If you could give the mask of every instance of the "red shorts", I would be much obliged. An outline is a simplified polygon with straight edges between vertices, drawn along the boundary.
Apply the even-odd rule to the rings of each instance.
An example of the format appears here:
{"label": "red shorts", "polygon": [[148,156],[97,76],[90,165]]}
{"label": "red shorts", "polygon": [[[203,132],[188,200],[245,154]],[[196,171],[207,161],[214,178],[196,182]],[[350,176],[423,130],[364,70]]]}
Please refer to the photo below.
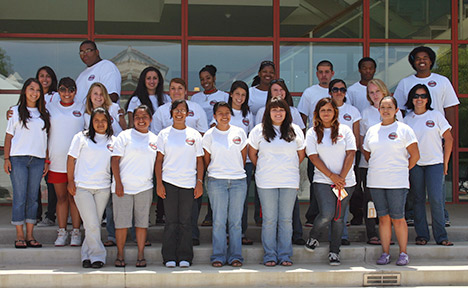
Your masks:
{"label": "red shorts", "polygon": [[48,173],[48,182],[52,184],[68,183],[67,173],[63,173],[50,171]]}

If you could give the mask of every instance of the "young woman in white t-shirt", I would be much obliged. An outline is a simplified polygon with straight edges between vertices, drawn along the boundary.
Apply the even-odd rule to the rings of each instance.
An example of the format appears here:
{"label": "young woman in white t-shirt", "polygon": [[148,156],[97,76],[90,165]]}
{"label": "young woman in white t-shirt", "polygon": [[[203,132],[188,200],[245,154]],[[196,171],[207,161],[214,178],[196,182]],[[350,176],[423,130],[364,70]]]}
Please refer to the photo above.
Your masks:
{"label": "young woman in white t-shirt", "polygon": [[275,98],[267,105],[262,123],[255,126],[249,136],[249,156],[256,169],[255,177],[263,213],[262,234],[262,240],[264,251],[263,262],[265,266],[274,266],[278,264],[289,267],[293,264],[291,259],[292,253],[292,214],[299,187],[299,165],[305,156],[304,147],[304,135],[299,126],[293,124],[289,106],[285,100]]}
{"label": "young woman in white t-shirt", "polygon": [[[49,114],[45,107],[44,95],[40,84],[38,80],[30,77],[24,84],[20,94],[18,105],[11,108],[12,114],[8,121],[5,137],[4,146],[4,170],[11,178],[13,189],[12,216],[11,223],[16,226],[16,233],[15,248],[22,248],[30,247],[35,248],[39,248],[43,245],[34,239],[33,229],[36,222],[38,189],[40,189],[40,182],[42,178],[47,172],[49,162],[47,152],[47,138],[50,126]],[[23,227],[26,221],[26,236],[25,238]]]}
{"label": "young woman in white t-shirt", "polygon": [[110,162],[115,137],[113,136],[112,119],[108,111],[102,107],[98,107],[91,112],[89,130],[82,132],[78,132],[74,137],[70,146],[67,163],[68,191],[74,198],[76,204],[82,218],[85,231],[85,238],[81,250],[81,259],[83,268],[94,268],[98,269],[103,267],[106,261],[106,250],[101,240],[101,219],[109,199],[111,183]]}
{"label": "young woman in white t-shirt", "polygon": [[157,136],[149,130],[151,122],[151,114],[148,106],[141,105],[135,109],[133,114],[134,128],[126,130],[119,134],[115,141],[112,153],[111,164],[113,176],[113,182],[111,187],[115,228],[116,230],[117,257],[114,263],[116,267],[125,267],[124,252],[128,228],[132,227],[133,222],[135,227],[138,250],[137,255],[136,267],[146,267],[147,263],[144,254],[145,243],[147,236],[148,221],[153,194],[153,177],[157,146]]}
{"label": "young woman in white t-shirt", "polygon": [[83,103],[74,101],[76,93],[76,85],[74,80],[66,76],[59,81],[59,89],[60,101],[54,101],[47,103],[46,107],[50,114],[51,127],[49,137],[49,155],[51,163],[48,175],[48,181],[54,184],[55,191],[57,196],[57,204],[56,209],[58,226],[59,226],[57,238],[55,242],[55,246],[66,246],[69,233],[66,231],[68,214],[71,214],[73,231],[71,232],[70,243],[71,246],[81,246],[81,234],[80,230],[81,222],[80,215],[73,198],[67,191],[67,154],[72,140],[75,134],[84,129],[84,107]]}
{"label": "young woman in white t-shirt", "polygon": [[137,107],[143,104],[149,107],[150,111],[153,115],[158,108],[164,104],[171,101],[168,95],[164,93],[164,79],[160,71],[156,67],[150,66],[144,69],[140,74],[136,88],[132,95],[128,101],[125,109],[128,115],[128,127],[133,129],[133,110]]}
{"label": "young woman in white t-shirt", "polygon": [[90,120],[90,116],[93,110],[99,107],[101,107],[108,111],[111,118],[111,122],[113,130],[113,135],[118,136],[121,132],[127,128],[124,112],[117,103],[113,103],[109,95],[105,86],[102,83],[96,82],[90,86],[86,98],[86,104],[84,117],[85,123],[85,129],[89,128],[91,123]]}
{"label": "young woman in white t-shirt", "polygon": [[437,245],[450,246],[454,245],[448,239],[445,223],[444,211],[445,193],[443,186],[444,177],[448,174],[448,167],[452,149],[453,142],[453,138],[451,134],[451,126],[441,113],[431,108],[432,100],[428,87],[423,84],[417,84],[410,90],[406,105],[407,111],[411,111],[404,117],[404,122],[414,129],[418,141],[418,145],[421,157],[417,163],[410,171],[410,190],[414,198],[413,206],[414,210],[414,220],[415,230],[417,235],[416,240],[416,245],[426,245],[430,238],[426,215],[426,190],[431,208],[432,228],[433,235]]}
{"label": "young woman in white t-shirt", "polygon": [[379,219],[379,232],[383,253],[377,261],[378,266],[390,263],[389,251],[392,233],[392,223],[394,227],[400,250],[399,258],[395,264],[402,266],[409,264],[409,257],[407,253],[408,230],[404,215],[406,198],[409,187],[409,169],[413,168],[419,159],[419,151],[416,136],[409,126],[396,120],[396,115],[398,111],[396,99],[391,96],[386,96],[380,101],[379,108],[382,122],[369,128],[365,136],[363,146],[363,153],[369,164],[367,179],[367,185],[373,198]]}
{"label": "young woman in white t-shirt", "polygon": [[331,226],[330,246],[328,258],[330,265],[341,265],[339,254],[346,210],[355,188],[356,182],[353,167],[354,158],[357,147],[355,137],[350,127],[339,122],[339,111],[335,101],[330,98],[324,98],[319,100],[314,111],[314,127],[308,130],[306,137],[306,153],[315,167],[313,183],[319,207],[319,213],[314,222],[314,226],[310,231],[309,238],[305,246],[306,250],[313,252],[319,244],[318,239],[325,229]]}
{"label": "young woman in white t-shirt", "polygon": [[258,73],[253,79],[252,86],[249,90],[249,95],[250,95],[248,104],[252,113],[255,117],[257,113],[260,108],[265,106],[266,101],[269,87],[270,87],[270,82],[274,79],[276,71],[274,62],[266,60],[268,61],[262,61],[259,68]]}
{"label": "young woman in white t-shirt", "polygon": [[[213,210],[213,253],[211,257],[211,262],[213,267],[221,267],[227,263],[234,267],[238,267],[242,266],[243,259],[242,254],[242,231],[241,226],[243,210],[247,190],[246,175],[244,168],[247,155],[247,136],[243,129],[236,126],[230,126],[232,110],[228,103],[221,101],[214,105],[213,112],[217,125],[207,131],[203,137],[204,159],[205,166],[207,167],[207,189],[211,206]],[[226,242],[226,228],[228,228],[229,236],[229,246]]]}
{"label": "young woman in white t-shirt", "polygon": [[162,247],[163,260],[166,267],[173,268],[178,264],[182,269],[190,266],[193,260],[192,223],[192,209],[194,200],[202,196],[203,192],[203,176],[204,172],[202,138],[199,132],[185,124],[189,108],[187,101],[182,99],[173,101],[170,112],[173,120],[172,125],[159,132],[157,146],[158,151],[155,166],[155,171],[157,182],[157,195],[164,199],[166,218]]}

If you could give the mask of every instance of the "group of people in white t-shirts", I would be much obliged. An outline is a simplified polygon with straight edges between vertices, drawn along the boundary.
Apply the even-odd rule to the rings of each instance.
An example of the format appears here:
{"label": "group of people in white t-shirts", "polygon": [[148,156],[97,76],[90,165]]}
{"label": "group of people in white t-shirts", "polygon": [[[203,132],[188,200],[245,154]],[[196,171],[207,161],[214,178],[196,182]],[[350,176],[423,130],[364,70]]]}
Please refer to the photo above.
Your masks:
{"label": "group of people in white t-shirts", "polygon": [[[72,216],[71,246],[82,246],[81,259],[83,268],[102,268],[106,261],[106,249],[101,240],[100,225],[104,211],[110,207],[113,236],[107,239],[117,247],[116,267],[125,267],[125,247],[128,228],[132,228],[138,247],[136,267],[146,267],[144,247],[151,244],[147,241],[148,222],[154,189],[160,198],[157,219],[165,224],[162,251],[164,265],[169,268],[192,266],[193,246],[199,244],[197,222],[204,186],[208,194],[212,215],[213,250],[211,261],[213,268],[228,265],[239,267],[243,266],[242,246],[252,242],[244,236],[247,226],[247,195],[254,170],[262,226],[263,264],[267,266],[292,266],[293,244],[299,243],[312,253],[328,227],[330,243],[329,265],[340,265],[340,248],[350,200],[358,189],[365,192],[359,208],[367,210],[374,205],[379,221],[379,235],[368,230],[369,244],[381,244],[383,252],[376,264],[389,264],[392,223],[401,249],[396,265],[406,265],[410,262],[406,249],[408,237],[405,215],[406,197],[410,188],[414,198],[414,217],[417,235],[416,244],[425,245],[430,239],[425,212],[426,189],[431,205],[434,237],[437,244],[451,246],[444,226],[444,208],[443,177],[447,173],[452,144],[451,127],[443,113],[446,108],[449,118],[458,100],[449,82],[445,77],[429,72],[435,61],[435,53],[428,47],[417,47],[410,53],[409,60],[417,74],[401,80],[393,98],[381,80],[373,79],[377,63],[371,58],[363,58],[358,64],[362,79],[348,90],[345,81],[338,79],[331,80],[334,74],[331,62],[323,61],[316,66],[319,84],[305,89],[297,110],[283,78],[275,79],[275,63],[263,60],[251,88],[244,81],[234,81],[228,94],[216,89],[216,68],[212,65],[203,66],[199,74],[203,91],[186,100],[188,88],[183,79],[175,78],[170,81],[168,96],[163,91],[164,80],[158,68],[150,67],[143,70],[136,89],[126,106],[128,124],[117,102],[120,91],[120,75],[110,76],[116,69],[109,61],[101,60],[95,42],[85,41],[80,46],[80,56],[88,67],[75,81],[67,76],[58,82],[51,67],[40,67],[37,77],[26,80],[17,106],[11,107],[5,142],[5,172],[10,174],[13,185],[13,201],[12,224],[17,226],[16,248],[42,247],[34,237],[33,230],[37,218],[38,194],[41,178],[46,174],[55,191],[57,221],[59,226],[56,247],[68,244],[67,217]],[[300,179],[300,164],[306,156],[309,161],[309,178],[311,182],[311,205],[307,214],[314,219],[307,241],[303,241],[297,197]],[[86,233],[82,244],[80,231],[81,219]],[[375,226],[375,222],[366,220],[366,227]],[[356,157],[356,151],[361,151],[362,158]],[[403,120],[400,109],[407,112]],[[26,221],[26,237],[22,229]]]}

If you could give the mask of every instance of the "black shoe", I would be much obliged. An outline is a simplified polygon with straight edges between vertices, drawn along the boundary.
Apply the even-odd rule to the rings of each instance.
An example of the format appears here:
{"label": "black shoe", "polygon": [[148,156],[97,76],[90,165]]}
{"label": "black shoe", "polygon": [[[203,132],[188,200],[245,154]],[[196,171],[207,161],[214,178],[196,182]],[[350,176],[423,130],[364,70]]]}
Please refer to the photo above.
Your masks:
{"label": "black shoe", "polygon": [[408,219],[406,220],[407,226],[414,226],[414,219]]}
{"label": "black shoe", "polygon": [[166,223],[165,222],[164,218],[160,219],[156,219],[156,225],[158,226],[162,226]]}
{"label": "black shoe", "polygon": [[350,224],[354,226],[357,225],[362,225],[363,223],[363,222],[362,218],[353,218],[350,223],[352,223]]}
{"label": "black shoe", "polygon": [[192,239],[193,246],[199,246],[200,244],[200,240],[198,239],[194,239],[196,238]]}
{"label": "black shoe", "polygon": [[304,246],[305,249],[310,252],[314,252],[316,247],[320,246],[318,240],[313,238],[309,238]]}
{"label": "black shoe", "polygon": [[341,245],[348,246],[350,245],[350,241],[347,239],[341,239]]}
{"label": "black shoe", "polygon": [[82,262],[82,267],[85,268],[91,268],[92,266],[91,261],[88,259],[84,260]]}
{"label": "black shoe", "polygon": [[103,267],[104,265],[105,264],[101,261],[96,261],[92,263],[91,266],[91,267],[95,269],[99,269]]}
{"label": "black shoe", "polygon": [[294,240],[293,239],[292,244],[297,245],[301,245],[301,246],[306,244],[306,241],[304,239],[300,238]]}

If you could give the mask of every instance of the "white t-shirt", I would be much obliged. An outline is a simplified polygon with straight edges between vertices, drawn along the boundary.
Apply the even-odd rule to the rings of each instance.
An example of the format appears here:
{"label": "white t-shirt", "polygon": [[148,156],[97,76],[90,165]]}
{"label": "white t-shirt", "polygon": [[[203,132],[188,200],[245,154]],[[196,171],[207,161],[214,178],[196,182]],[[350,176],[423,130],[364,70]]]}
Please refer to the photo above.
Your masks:
{"label": "white t-shirt", "polygon": [[[129,102],[127,112],[129,112],[133,113],[134,109],[141,105],[141,102],[138,96],[133,96]],[[155,111],[160,107],[160,106],[156,95],[149,95],[149,98],[152,104],[154,112]],[[166,103],[171,102],[171,98],[166,94],[164,93],[163,95],[164,103],[162,104]]]}
{"label": "white t-shirt", "polygon": [[45,129],[43,130],[45,124],[40,115],[38,108],[31,108],[27,107],[31,118],[27,119],[27,128],[24,127],[22,122],[19,117],[18,105],[11,107],[12,114],[7,123],[6,133],[12,135],[13,137],[11,141],[10,156],[32,156],[40,158],[46,158],[47,142],[47,133]]}
{"label": "white t-shirt", "polygon": [[[362,114],[362,118],[360,121],[360,134],[361,136],[365,136],[368,129],[372,126],[377,124],[381,122],[381,116],[379,110],[373,106],[370,106],[364,110]],[[363,154],[361,154],[359,165],[360,168],[368,168],[368,164]],[[403,121],[403,117],[401,111],[399,110],[396,115],[397,120],[402,122]]]}
{"label": "white t-shirt", "polygon": [[60,96],[58,92],[50,92],[52,93],[48,93],[44,95],[45,102],[48,103],[54,101],[60,101]]}
{"label": "white t-shirt", "polygon": [[[292,123],[296,124],[297,125],[302,129],[304,129],[306,128],[304,124],[301,116],[297,108],[290,106],[290,110],[292,118]],[[261,107],[258,111],[255,120],[255,125],[262,123],[262,121],[266,107]]]}
{"label": "white t-shirt", "polygon": [[350,104],[358,109],[361,114],[366,108],[370,106],[370,103],[367,98],[367,86],[362,85],[359,81],[350,86],[347,90],[347,98]]}
{"label": "white t-shirt", "polygon": [[433,110],[427,110],[424,114],[418,115],[413,112],[408,113],[404,118],[404,122],[413,129],[418,140],[418,146],[420,154],[420,158],[417,163],[419,166],[431,165],[443,163],[444,157],[442,144],[443,134],[448,130],[452,128],[446,119],[440,112]]}
{"label": "white t-shirt", "polygon": [[302,130],[296,124],[291,124],[296,135],[295,139],[289,143],[280,138],[280,133],[279,126],[274,126],[277,136],[268,143],[265,139],[262,132],[263,124],[257,124],[252,130],[249,135],[249,142],[250,146],[258,151],[258,157],[255,176],[256,185],[260,188],[266,189],[273,188],[291,188],[298,189],[300,177],[299,170],[299,159],[297,151],[304,149],[305,144]]}
{"label": "white t-shirt", "polygon": [[81,102],[84,104],[86,100],[86,96],[91,85],[95,82],[99,82],[103,84],[106,88],[109,94],[116,93],[120,96],[121,88],[121,76],[120,72],[115,64],[108,60],[102,60],[90,67],[88,67],[83,71],[80,74],[76,80],[77,90],[75,98],[75,102]]}
{"label": "white t-shirt", "polygon": [[[337,142],[333,145],[331,138],[331,128],[325,128],[322,142],[318,145],[316,131],[311,127],[306,134],[306,153],[308,156],[318,154],[319,157],[330,171],[335,174],[340,174],[343,167],[343,164],[346,156],[346,152],[351,150],[356,151],[357,148],[355,138],[352,130],[347,125],[339,124]],[[335,183],[315,166],[314,171],[314,178],[313,182],[316,183],[328,184],[332,185]],[[346,182],[346,187],[351,187],[356,185],[355,175],[353,169],[353,165],[346,176],[345,180]]]}
{"label": "white t-shirt", "polygon": [[[357,108],[349,104],[345,103],[342,106],[338,107],[339,113],[339,123],[343,124],[349,127],[353,132],[353,124],[356,122],[361,120],[361,115]],[[357,138],[360,135],[356,135]]]}
{"label": "white t-shirt", "polygon": [[193,95],[190,100],[193,102],[198,103],[204,110],[206,114],[208,122],[211,122],[213,119],[213,108],[216,103],[222,101],[228,102],[229,94],[223,91],[218,90],[214,93],[210,94],[205,94],[204,92],[200,92]]}
{"label": "white t-shirt", "polygon": [[[110,106],[108,111],[111,117],[111,121],[114,134],[112,135],[118,136],[123,130],[119,123],[119,115],[118,111],[120,110],[120,106],[116,103],[112,103],[112,105]],[[90,121],[90,117],[92,117],[88,114],[86,113],[84,114],[85,128],[86,130],[89,129]]]}
{"label": "white t-shirt", "polygon": [[412,129],[407,125],[398,121],[396,121],[390,125],[382,126],[380,123],[370,127],[366,134],[364,141],[363,149],[371,153],[367,178],[367,187],[372,188],[398,189],[405,188],[409,189],[409,177],[408,160],[409,154],[407,151],[407,147],[412,144],[417,142],[416,136]]}
{"label": "white t-shirt", "polygon": [[330,97],[328,90],[328,88],[324,88],[317,84],[312,86],[305,89],[301,97],[297,108],[299,112],[309,117],[309,126],[312,127],[313,119],[313,115],[317,102],[323,98]]}
{"label": "white t-shirt", "polygon": [[208,176],[219,179],[241,179],[247,177],[244,168],[243,158],[241,152],[247,146],[247,137],[243,129],[235,126],[231,126],[227,131],[221,131],[215,127],[210,128],[205,134],[202,139],[203,147],[211,156],[211,160],[207,168]]}
{"label": "white t-shirt", "polygon": [[[186,121],[186,125],[193,128],[202,133],[205,133],[208,129],[208,124],[207,120],[206,115],[202,107],[198,104],[191,101],[187,101],[189,109],[187,113]],[[157,109],[153,116],[153,120],[151,126],[151,131],[156,134],[160,134],[158,133],[165,128],[173,125],[173,120],[171,117],[170,111],[172,103],[168,102],[161,106]]]}
{"label": "white t-shirt", "polygon": [[414,75],[411,75],[401,80],[398,85],[395,91],[394,96],[397,101],[399,108],[406,111],[405,105],[407,100],[409,91],[417,84],[425,84],[428,88],[431,95],[432,102],[431,107],[445,115],[444,108],[452,107],[460,103],[451,83],[447,77],[432,72],[429,77],[423,78],[419,78]]}
{"label": "white t-shirt", "polygon": [[102,189],[111,187],[111,182],[110,163],[113,146],[116,137],[112,135],[109,139],[105,134],[100,134],[96,133],[94,139],[96,142],[95,144],[88,136],[84,135],[84,132],[78,132],[72,140],[68,154],[69,155],[76,159],[75,166],[74,180],[77,187],[92,189]]}
{"label": "white t-shirt", "polygon": [[250,110],[254,116],[254,119],[257,113],[260,108],[265,106],[268,93],[268,91],[262,91],[255,87],[250,87],[249,90],[249,101],[248,103]]}
{"label": "white t-shirt", "polygon": [[64,106],[58,101],[54,101],[47,103],[46,107],[50,114],[50,119],[51,127],[50,127],[48,143],[49,147],[49,156],[51,163],[49,167],[50,171],[61,173],[66,173],[67,171],[66,166],[68,153],[71,141],[76,134],[84,129],[84,105],[80,102],[76,101],[70,106]]}
{"label": "white t-shirt", "polygon": [[190,127],[180,130],[176,129],[171,126],[163,129],[158,136],[158,152],[162,153],[164,156],[162,167],[162,179],[163,181],[179,187],[190,189],[196,187],[197,165],[197,157],[200,157],[204,155],[202,143],[202,136],[198,131]]}
{"label": "white t-shirt", "polygon": [[231,119],[230,124],[231,125],[239,127],[243,129],[246,135],[248,135],[255,125],[254,121],[253,114],[249,111],[245,118],[244,117],[241,110],[237,110],[233,109],[234,115],[231,115]]}
{"label": "white t-shirt", "polygon": [[[123,185],[125,194],[134,195],[152,188],[153,186],[153,181],[154,167],[157,151],[157,143],[158,137],[150,131],[146,133],[141,133],[132,128],[133,129],[128,129],[119,134],[115,141],[112,156],[121,156],[119,163],[121,180]],[[115,193],[115,179],[113,175],[112,189],[111,187],[112,193]]]}

